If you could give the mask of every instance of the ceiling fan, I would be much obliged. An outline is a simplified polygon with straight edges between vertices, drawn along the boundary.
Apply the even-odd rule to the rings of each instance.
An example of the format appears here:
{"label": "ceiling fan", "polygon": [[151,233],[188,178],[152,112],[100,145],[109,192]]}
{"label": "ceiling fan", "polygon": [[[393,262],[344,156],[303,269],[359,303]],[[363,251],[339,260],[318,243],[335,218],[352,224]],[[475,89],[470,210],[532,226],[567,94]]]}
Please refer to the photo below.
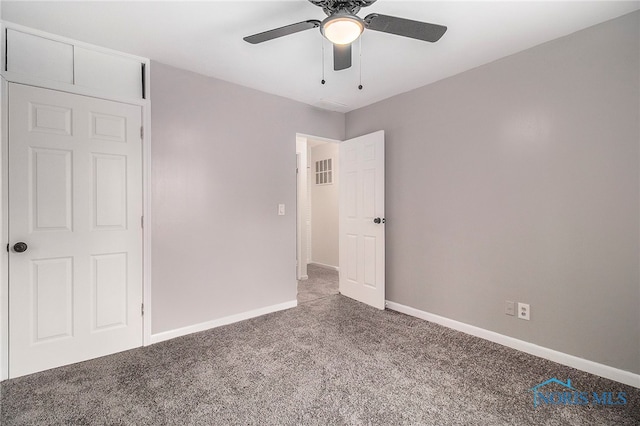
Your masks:
{"label": "ceiling fan", "polygon": [[322,8],[327,16],[323,21],[315,20],[307,20],[245,37],[244,40],[252,44],[256,44],[310,29],[319,27],[323,36],[333,43],[334,70],[338,71],[351,67],[352,61],[351,43],[358,39],[365,29],[398,35],[429,42],[437,42],[447,30],[446,26],[428,23],[374,13],[369,14],[363,19],[357,16],[361,8],[372,5],[377,0],[308,0],[313,4]]}

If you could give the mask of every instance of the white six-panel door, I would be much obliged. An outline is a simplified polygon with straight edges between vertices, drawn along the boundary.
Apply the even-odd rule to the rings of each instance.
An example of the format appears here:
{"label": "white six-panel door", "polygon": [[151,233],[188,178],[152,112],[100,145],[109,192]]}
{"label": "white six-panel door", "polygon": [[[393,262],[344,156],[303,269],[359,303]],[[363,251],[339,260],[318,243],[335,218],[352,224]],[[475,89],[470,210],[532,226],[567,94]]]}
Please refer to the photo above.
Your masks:
{"label": "white six-panel door", "polygon": [[[9,376],[15,377],[128,349],[142,345],[142,234],[141,107],[11,83],[9,90]],[[27,244],[26,252],[17,252],[14,247],[19,241]]]}
{"label": "white six-panel door", "polygon": [[340,144],[340,197],[339,228],[339,289],[342,294],[380,309],[385,308],[385,254],[384,179],[384,131],[380,131],[345,141]]}

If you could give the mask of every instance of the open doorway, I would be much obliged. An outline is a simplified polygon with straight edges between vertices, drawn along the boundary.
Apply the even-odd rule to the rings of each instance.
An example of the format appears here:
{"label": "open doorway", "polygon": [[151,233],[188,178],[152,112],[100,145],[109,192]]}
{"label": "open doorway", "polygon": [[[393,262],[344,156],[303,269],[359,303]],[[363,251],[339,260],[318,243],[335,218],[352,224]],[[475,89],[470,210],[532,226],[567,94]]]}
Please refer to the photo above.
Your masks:
{"label": "open doorway", "polygon": [[298,303],[303,303],[338,293],[339,249],[339,150],[338,141],[306,135],[297,135],[296,139],[297,169],[297,257]]}

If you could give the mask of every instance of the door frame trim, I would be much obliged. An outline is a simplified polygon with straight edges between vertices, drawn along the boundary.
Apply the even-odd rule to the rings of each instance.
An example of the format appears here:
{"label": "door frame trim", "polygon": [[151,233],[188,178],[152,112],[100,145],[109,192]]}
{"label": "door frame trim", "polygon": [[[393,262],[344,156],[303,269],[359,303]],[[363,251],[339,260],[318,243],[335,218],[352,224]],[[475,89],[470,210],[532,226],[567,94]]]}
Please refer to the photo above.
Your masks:
{"label": "door frame trim", "polygon": [[[0,241],[8,243],[8,83],[3,77],[0,82],[1,133],[0,164],[0,174],[1,184],[0,189],[1,211],[0,209],[1,236]],[[8,345],[9,335],[9,320],[8,251],[1,257],[0,270],[0,375],[0,380],[4,380],[8,378],[9,367],[8,360],[9,349]]]}
{"label": "door frame trim", "polygon": [[[302,224],[303,214],[304,212],[301,203],[303,201],[307,202],[311,196],[307,186],[304,191],[305,195],[305,199],[301,201],[299,187],[301,183],[301,169],[307,174],[307,164],[303,165],[296,162],[298,169],[296,176],[296,280],[305,280],[309,277],[306,273],[306,266],[302,268],[301,260],[305,260],[306,256],[303,256],[303,251],[307,249],[307,245],[311,243],[303,236],[308,234],[307,226]],[[298,141],[302,145],[304,145],[305,153],[298,158],[303,159],[308,162],[309,146],[309,140],[327,143],[341,144],[342,140],[333,139],[301,133],[296,133],[296,144],[295,148],[296,156],[298,153]],[[307,177],[303,179],[305,184],[309,184]],[[311,263],[309,257],[307,264]]]}
{"label": "door frame trim", "polygon": [[[151,273],[151,233],[152,214],[151,207],[151,109],[150,82],[151,60],[118,52],[116,53],[138,60],[144,64],[144,83],[145,99],[134,99],[110,96],[97,90],[84,88],[64,83],[45,82],[0,70],[0,199],[1,203],[0,214],[0,240],[4,245],[8,244],[8,110],[9,106],[8,91],[9,83],[23,84],[67,93],[134,105],[141,107],[144,132],[142,140],[142,197],[144,222],[142,244],[143,266],[142,264],[143,278],[142,286],[144,310],[142,336],[142,346],[147,346],[153,343],[151,337],[152,324]],[[0,257],[0,381],[8,378],[9,366],[9,311],[8,254]],[[9,23],[3,23],[0,27],[0,55],[4,64],[6,44],[5,40],[6,28],[12,28],[51,39],[104,52],[116,52],[108,49]]]}

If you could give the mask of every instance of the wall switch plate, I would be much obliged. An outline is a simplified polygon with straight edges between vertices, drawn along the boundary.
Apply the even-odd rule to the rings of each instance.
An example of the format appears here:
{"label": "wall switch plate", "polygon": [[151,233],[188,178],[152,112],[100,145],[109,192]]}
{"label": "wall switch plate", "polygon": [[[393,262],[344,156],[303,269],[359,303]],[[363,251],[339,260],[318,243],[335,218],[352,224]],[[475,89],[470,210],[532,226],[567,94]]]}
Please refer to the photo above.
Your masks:
{"label": "wall switch plate", "polygon": [[511,316],[515,316],[515,311],[516,305],[515,307],[515,302],[511,301],[505,301],[505,314]]}
{"label": "wall switch plate", "polygon": [[285,215],[285,204],[278,204],[278,215]]}
{"label": "wall switch plate", "polygon": [[521,319],[526,320],[530,320],[530,305],[525,303],[520,303],[519,301],[518,306],[518,318]]}

